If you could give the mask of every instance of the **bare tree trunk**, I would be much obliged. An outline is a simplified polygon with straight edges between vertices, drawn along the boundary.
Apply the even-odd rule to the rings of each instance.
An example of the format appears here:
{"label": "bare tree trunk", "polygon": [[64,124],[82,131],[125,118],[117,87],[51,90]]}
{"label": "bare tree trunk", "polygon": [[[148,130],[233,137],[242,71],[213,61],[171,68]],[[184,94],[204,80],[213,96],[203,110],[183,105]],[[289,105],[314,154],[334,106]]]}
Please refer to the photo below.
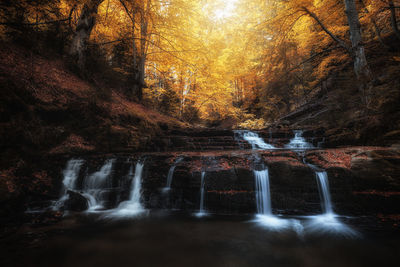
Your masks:
{"label": "bare tree trunk", "polygon": [[136,13],[135,0],[133,0],[132,19],[132,31],[133,39],[132,43],[133,53],[132,72],[133,78],[133,84],[132,93],[135,94],[139,89],[139,79],[138,62],[137,57],[138,59],[138,53],[136,44],[135,31],[135,15]]}
{"label": "bare tree trunk", "polygon": [[140,90],[139,87],[139,75],[138,54],[138,48],[136,42],[137,37],[136,36],[136,14],[138,10],[137,6],[136,5],[136,0],[131,0],[131,9],[129,9],[124,0],[120,0],[120,2],[123,7],[124,8],[126,13],[130,19],[132,23],[132,67],[131,65],[132,71],[132,82],[131,80],[132,85],[129,92],[132,96],[138,94],[136,93]]}
{"label": "bare tree trunk", "polygon": [[359,87],[363,95],[363,99],[362,99],[365,104],[369,104],[369,98],[370,92],[372,85],[372,76],[365,54],[365,50],[362,41],[361,28],[358,13],[355,2],[355,0],[344,0],[346,8],[346,14],[348,19],[348,23],[350,28],[350,37],[352,46],[350,47],[341,39],[337,36],[328,30],[328,29],[322,22],[315,13],[312,12],[305,7],[300,7],[303,11],[316,21],[327,34],[350,54],[353,59],[354,65],[354,71],[358,80]]}
{"label": "bare tree trunk", "polygon": [[76,63],[80,71],[84,72],[86,61],[86,56],[87,44],[94,26],[96,22],[96,17],[98,10],[99,5],[105,0],[88,0],[83,6],[77,25],[75,32],[74,37],[72,41],[69,53],[72,57]]}
{"label": "bare tree trunk", "polygon": [[356,75],[359,82],[360,88],[363,94],[363,99],[368,106],[369,100],[371,87],[372,77],[371,71],[368,64],[365,54],[365,50],[362,41],[362,33],[359,18],[358,12],[356,7],[355,0],[344,0],[346,9],[346,13],[350,30],[350,38],[352,45],[352,53],[354,64],[354,70]]}
{"label": "bare tree trunk", "polygon": [[149,14],[150,10],[151,0],[147,0],[146,7],[144,1],[142,1],[141,19],[140,34],[141,35],[140,40],[140,58],[138,70],[139,74],[138,75],[138,89],[136,93],[136,94],[140,101],[142,98],[143,93],[143,89],[145,86],[145,66],[147,55],[148,36],[148,32]]}
{"label": "bare tree trunk", "polygon": [[389,7],[391,14],[391,25],[394,32],[397,38],[400,40],[400,32],[398,28],[396,14],[396,9],[392,0],[389,0]]}

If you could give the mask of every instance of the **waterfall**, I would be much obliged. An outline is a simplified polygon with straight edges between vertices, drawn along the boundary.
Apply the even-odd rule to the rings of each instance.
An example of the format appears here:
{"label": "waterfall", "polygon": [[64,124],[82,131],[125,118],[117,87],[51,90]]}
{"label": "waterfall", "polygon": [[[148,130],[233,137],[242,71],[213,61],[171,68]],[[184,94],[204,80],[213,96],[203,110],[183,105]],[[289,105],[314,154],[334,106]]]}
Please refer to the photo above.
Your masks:
{"label": "waterfall", "polygon": [[257,213],[263,215],[272,215],[271,204],[270,190],[269,181],[269,174],[268,169],[267,169],[260,171],[254,170],[253,172],[255,177],[256,195]]}
{"label": "waterfall", "polygon": [[332,206],[327,172],[318,170],[315,166],[311,164],[307,164],[313,169],[314,169],[318,185],[321,200],[322,214],[314,216],[310,216],[310,220],[307,222],[305,227],[307,231],[321,234],[325,233],[334,234],[338,234],[352,238],[360,235],[350,227],[343,223],[338,219],[338,215],[334,213]]}
{"label": "waterfall", "polygon": [[310,149],[315,147],[310,143],[308,143],[302,135],[303,135],[303,131],[301,130],[295,130],[294,133],[295,134],[294,138],[291,139],[289,143],[285,145],[285,148],[294,149]]}
{"label": "waterfall", "polygon": [[76,186],[76,180],[78,179],[80,170],[84,162],[84,160],[76,159],[72,159],[67,162],[67,164],[63,172],[63,186],[59,200],[55,201],[52,206],[53,211],[54,210],[59,210],[68,198],[67,190],[74,190]]}
{"label": "waterfall", "polygon": [[301,238],[304,234],[304,229],[302,224],[298,220],[294,219],[287,219],[281,218],[272,214],[271,201],[270,187],[269,178],[269,173],[268,168],[264,168],[266,169],[260,171],[256,170],[253,170],[254,175],[255,179],[256,203],[257,207],[257,212],[256,217],[254,221],[260,226],[270,231],[281,231],[291,229],[298,234]]}
{"label": "waterfall", "polygon": [[136,163],[135,172],[133,176],[133,166],[131,166],[127,177],[133,177],[132,179],[131,190],[129,200],[120,203],[118,207],[110,213],[107,217],[133,217],[142,214],[145,210],[141,202],[142,175],[143,171],[144,163],[139,161]]}
{"label": "waterfall", "polygon": [[183,157],[178,157],[180,158],[177,158],[173,165],[170,168],[168,173],[166,186],[163,190],[165,191],[163,192],[169,191],[171,188],[173,177],[174,171],[176,167],[176,165],[182,161],[183,159]]}
{"label": "waterfall", "polygon": [[196,213],[197,218],[198,217],[202,217],[207,215],[207,213],[204,208],[204,202],[205,184],[205,176],[206,172],[204,170],[201,174],[201,179],[200,196],[200,208],[198,213]]}
{"label": "waterfall", "polygon": [[115,161],[115,159],[109,159],[111,160],[107,160],[100,170],[92,174],[86,178],[83,185],[84,189],[84,190],[93,189],[99,189],[103,188],[106,184],[108,176],[111,174],[113,165]]}
{"label": "waterfall", "polygon": [[102,194],[106,191],[108,184],[108,178],[110,177],[115,159],[109,159],[103,165],[100,170],[86,177],[83,184],[83,195],[88,198],[89,202],[89,210],[92,211],[103,208],[104,200]]}
{"label": "waterfall", "polygon": [[316,172],[316,175],[319,187],[319,191],[321,196],[321,204],[323,212],[323,213],[328,214],[333,214],[333,212],[330,194],[329,187],[328,177],[327,173],[325,171],[321,172]]}
{"label": "waterfall", "polygon": [[270,144],[265,143],[265,141],[256,133],[251,131],[243,130],[236,130],[235,133],[236,138],[240,140],[244,140],[248,142],[251,146],[252,144],[252,149],[275,149],[275,147]]}
{"label": "waterfall", "polygon": [[75,189],[75,187],[76,181],[79,175],[79,172],[84,161],[79,159],[72,159],[70,160],[69,160],[65,169],[63,172],[64,179],[63,180],[64,194],[65,194],[67,190],[71,190]]}
{"label": "waterfall", "polygon": [[303,162],[303,163],[310,167],[310,168],[314,170],[315,175],[318,186],[318,190],[320,195],[321,206],[323,214],[329,214],[333,215],[334,213],[333,211],[331,198],[330,193],[328,175],[326,171],[322,170],[316,166],[312,164],[307,162],[305,157],[302,154]]}

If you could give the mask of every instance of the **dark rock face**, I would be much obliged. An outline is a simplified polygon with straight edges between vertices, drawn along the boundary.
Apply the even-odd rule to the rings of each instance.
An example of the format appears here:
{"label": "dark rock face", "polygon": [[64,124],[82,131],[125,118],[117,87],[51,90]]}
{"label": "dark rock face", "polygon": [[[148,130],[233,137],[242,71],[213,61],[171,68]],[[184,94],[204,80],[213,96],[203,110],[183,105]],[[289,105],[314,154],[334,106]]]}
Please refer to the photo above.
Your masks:
{"label": "dark rock face", "polygon": [[[345,215],[377,213],[382,212],[389,214],[400,213],[400,150],[375,147],[354,147],[334,149],[311,149],[304,152],[296,152],[282,148],[295,136],[289,128],[276,128],[269,130],[257,131],[258,135],[267,142],[281,149],[273,150],[250,150],[251,146],[244,140],[240,141],[233,131],[213,130],[169,131],[168,135],[159,137],[161,146],[156,149],[164,152],[123,153],[115,154],[87,155],[79,173],[75,189],[79,191],[84,189],[84,183],[88,176],[100,170],[107,159],[115,159],[111,172],[104,185],[100,194],[104,208],[109,209],[117,207],[121,202],[129,199],[132,185],[133,175],[128,173],[133,171],[138,160],[144,161],[142,180],[142,204],[149,209],[175,209],[196,212],[200,206],[200,192],[202,171],[205,173],[205,186],[204,205],[207,212],[222,214],[252,214],[256,212],[255,187],[255,179],[253,171],[268,168],[269,172],[272,211],[277,214],[296,215],[318,214],[322,212],[320,195],[315,170],[304,162],[310,163],[327,172],[334,211]],[[304,139],[316,147],[325,140],[323,128],[303,131]],[[71,191],[68,209],[84,210],[88,207],[82,196]],[[166,190],[167,178],[170,168],[175,165],[171,189]],[[54,187],[60,188],[62,176],[54,181]],[[68,158],[54,160],[64,165]],[[60,168],[51,173],[62,173]],[[183,159],[177,163],[177,158]]]}
{"label": "dark rock face", "polygon": [[68,198],[64,203],[64,209],[67,210],[72,211],[76,211],[78,212],[87,210],[89,208],[88,201],[84,196],[76,192],[68,190],[67,193],[68,194]]}
{"label": "dark rock face", "polygon": [[[201,173],[205,171],[205,208],[209,213],[228,214],[252,214],[256,212],[254,169],[268,168],[269,172],[272,209],[275,214],[298,215],[318,214],[322,212],[319,191],[315,171],[303,162],[303,156],[295,152],[287,150],[264,151],[236,150],[234,151],[189,152],[145,153],[141,154],[88,156],[80,172],[77,182],[78,191],[83,188],[83,183],[87,176],[99,170],[107,159],[116,158],[106,187],[101,194],[105,208],[115,208],[121,202],[129,199],[133,177],[128,176],[129,170],[135,167],[137,160],[144,160],[144,168],[142,178],[142,204],[149,209],[162,209],[185,210],[189,212],[199,211],[200,199]],[[381,213],[395,214],[400,212],[400,151],[388,149],[363,147],[359,148],[327,149],[323,150],[310,150],[304,154],[305,160],[327,171],[332,200],[335,212],[346,215],[361,215]],[[80,211],[87,209],[88,205],[87,201],[81,194],[70,191],[70,198],[66,203],[66,209]],[[176,163],[170,190],[165,190],[168,173],[178,157],[183,157],[182,161]]]}
{"label": "dark rock face", "polygon": [[391,214],[400,214],[400,151],[388,148],[366,147],[353,147],[349,148],[309,151],[306,156],[307,160],[327,170],[333,202],[335,210],[340,213],[361,215],[382,213]]}

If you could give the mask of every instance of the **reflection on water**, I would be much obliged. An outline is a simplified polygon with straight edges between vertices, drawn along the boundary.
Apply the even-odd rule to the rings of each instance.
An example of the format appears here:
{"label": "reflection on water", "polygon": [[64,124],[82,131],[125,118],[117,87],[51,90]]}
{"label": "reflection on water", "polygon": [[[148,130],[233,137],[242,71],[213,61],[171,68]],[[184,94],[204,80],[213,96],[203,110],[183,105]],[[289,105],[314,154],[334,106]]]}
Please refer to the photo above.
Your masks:
{"label": "reflection on water", "polygon": [[[114,221],[100,219],[101,215],[89,214],[66,218],[62,223],[46,228],[27,230],[24,235],[0,241],[2,252],[9,257],[0,259],[1,266],[147,266],[305,266],[363,266],[395,266],[399,256],[399,239],[392,235],[387,239],[368,239],[364,238],[350,239],[331,232],[319,232],[316,236],[312,230],[324,225],[331,229],[346,229],[331,218],[321,216],[298,218],[287,218],[263,216],[257,216],[255,223],[249,223],[249,217],[219,217],[209,216],[203,220],[199,220],[189,215],[167,213],[157,214],[153,212],[146,217]],[[262,227],[257,223],[266,223],[268,230]]]}
{"label": "reflection on water", "polygon": [[350,238],[355,238],[360,237],[360,234],[349,226],[343,223],[339,220],[338,216],[333,213],[327,213],[319,215],[307,217],[310,219],[306,221],[305,226],[306,231],[315,234],[332,234],[339,235]]}
{"label": "reflection on water", "polygon": [[254,220],[250,221],[256,223],[256,225],[261,227],[269,231],[277,231],[279,232],[292,230],[293,231],[300,237],[304,237],[304,228],[302,224],[299,220],[295,219],[287,219],[281,218],[277,216],[271,215],[265,215],[257,214]]}
{"label": "reflection on water", "polygon": [[339,217],[332,213],[324,214],[313,216],[305,216],[298,218],[284,218],[272,215],[262,215],[258,214],[252,222],[264,229],[277,232],[290,231],[296,232],[299,237],[303,237],[306,235],[322,235],[339,236],[349,238],[358,238],[362,236],[359,233],[351,227],[340,221]]}

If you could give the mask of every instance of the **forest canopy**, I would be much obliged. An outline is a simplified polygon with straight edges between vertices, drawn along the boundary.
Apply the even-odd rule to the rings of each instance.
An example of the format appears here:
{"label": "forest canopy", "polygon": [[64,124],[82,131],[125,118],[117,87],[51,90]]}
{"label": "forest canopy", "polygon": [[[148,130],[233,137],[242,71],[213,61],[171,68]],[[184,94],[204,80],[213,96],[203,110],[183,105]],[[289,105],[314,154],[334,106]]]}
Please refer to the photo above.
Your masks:
{"label": "forest canopy", "polygon": [[370,106],[377,77],[370,68],[364,45],[371,42],[378,42],[380,50],[398,49],[386,40],[391,35],[400,38],[397,22],[400,5],[399,1],[381,0],[292,0],[119,0],[27,0],[17,1],[5,0],[0,5],[0,31],[2,40],[26,41],[27,32],[32,46],[46,41],[71,61],[76,71],[83,77],[89,77],[95,73],[118,80],[126,95],[163,112],[189,122],[204,120],[222,120],[229,118],[260,128],[304,104],[311,98],[329,88],[329,84],[339,70],[352,65],[361,104]]}

